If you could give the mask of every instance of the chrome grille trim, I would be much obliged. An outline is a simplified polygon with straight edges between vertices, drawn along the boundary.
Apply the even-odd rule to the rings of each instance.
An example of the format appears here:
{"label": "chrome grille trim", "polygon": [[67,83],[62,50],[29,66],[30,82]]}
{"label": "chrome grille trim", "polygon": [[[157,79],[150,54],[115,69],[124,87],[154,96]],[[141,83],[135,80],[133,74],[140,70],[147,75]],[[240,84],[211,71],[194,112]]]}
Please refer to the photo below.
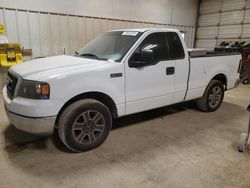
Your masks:
{"label": "chrome grille trim", "polygon": [[19,76],[12,72],[8,71],[6,79],[6,83],[7,93],[8,96],[11,100],[15,98],[16,96],[18,87],[20,80]]}

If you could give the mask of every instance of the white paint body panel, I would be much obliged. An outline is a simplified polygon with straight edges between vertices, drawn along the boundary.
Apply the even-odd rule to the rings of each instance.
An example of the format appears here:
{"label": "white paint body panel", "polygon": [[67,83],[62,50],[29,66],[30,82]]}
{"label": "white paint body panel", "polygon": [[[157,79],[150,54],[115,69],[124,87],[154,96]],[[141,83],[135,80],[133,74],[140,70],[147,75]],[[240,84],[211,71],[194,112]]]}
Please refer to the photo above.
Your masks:
{"label": "white paint body panel", "polygon": [[145,109],[149,109],[171,104],[173,103],[174,85],[175,76],[173,75],[166,76],[166,68],[174,66],[175,61],[163,61],[152,66],[147,66],[140,68],[129,68],[126,63],[126,102],[126,114],[136,113],[137,112],[144,111]]}
{"label": "white paint body panel", "polygon": [[227,89],[231,89],[234,87],[236,80],[240,78],[239,77],[238,68],[241,57],[240,55],[229,55],[225,56],[204,57],[196,58],[191,58],[191,69],[189,81],[189,89],[187,95],[186,100],[189,100],[197,98],[203,95],[204,91],[211,79],[215,77],[216,75],[221,74],[225,75],[227,79]]}
{"label": "white paint body panel", "polygon": [[[132,53],[138,46],[148,35],[152,33],[161,31],[166,32],[176,32],[176,30],[169,30],[163,29],[157,30],[153,29],[148,31],[139,39],[137,43],[130,51],[125,58],[125,62],[126,88],[126,114],[130,114],[160,107],[183,101],[185,94],[187,86],[188,68],[189,67],[188,60],[188,55],[186,51],[185,52],[185,58],[180,60],[175,60],[161,61],[155,65],[138,68],[130,68],[128,65],[128,60]],[[175,67],[175,74],[171,75],[166,75],[166,69],[169,67]],[[177,33],[181,39],[182,44],[185,50],[186,48],[186,45],[184,41],[179,32]],[[145,32],[147,30],[140,30]]]}
{"label": "white paint body panel", "polygon": [[[111,97],[114,101],[117,106],[124,106],[125,102],[124,91],[124,77],[110,79],[110,74],[113,73],[120,72],[124,74],[124,68],[122,63],[101,61],[84,58],[75,57],[67,56],[56,56],[54,57],[37,59],[12,67],[10,71],[17,73],[19,75],[24,79],[41,81],[49,83],[51,90],[50,96],[50,100],[58,99],[65,103],[72,98],[80,94],[88,92],[100,92],[105,94]],[[120,107],[122,108],[118,108],[118,113],[123,116],[124,112],[124,108]],[[15,112],[19,114],[25,113],[25,109],[21,110],[21,109]],[[41,117],[38,113],[37,117]],[[59,112],[60,108],[56,110]]]}
{"label": "white paint body panel", "polygon": [[[228,89],[233,88],[235,83],[239,77],[237,70],[239,65],[240,55],[210,57],[192,58],[190,62],[191,66],[190,71],[189,84],[188,86],[189,60],[185,43],[179,32],[173,29],[147,29],[138,41],[133,46],[125,56],[121,62],[102,61],[78,57],[64,56],[59,56],[37,59],[13,67],[9,70],[18,75],[23,79],[47,82],[50,86],[50,99],[45,101],[41,100],[34,100],[17,97],[12,100],[8,99],[6,88],[3,91],[6,108],[13,113],[29,117],[40,117],[57,116],[63,105],[68,101],[77,95],[89,92],[98,92],[106,94],[113,100],[116,105],[119,116],[126,115],[147,110],[172,104],[201,97],[204,92],[206,87],[213,77],[219,74],[223,74],[227,77]],[[185,58],[178,60],[163,61],[151,66],[139,68],[130,68],[127,61],[133,52],[143,39],[151,33],[158,32],[170,32],[177,32],[182,42],[185,53]],[[171,75],[166,75],[166,67],[175,67],[175,74]],[[109,75],[113,73],[122,73],[122,77],[112,78]]]}

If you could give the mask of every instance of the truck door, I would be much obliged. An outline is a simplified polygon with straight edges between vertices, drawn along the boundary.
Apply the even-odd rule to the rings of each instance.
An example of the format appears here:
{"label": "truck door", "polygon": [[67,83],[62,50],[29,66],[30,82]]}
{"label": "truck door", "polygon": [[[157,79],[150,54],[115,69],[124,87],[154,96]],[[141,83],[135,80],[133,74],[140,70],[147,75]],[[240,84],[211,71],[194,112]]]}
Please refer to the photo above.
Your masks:
{"label": "truck door", "polygon": [[126,104],[126,114],[130,114],[167,105],[171,104],[173,101],[174,88],[175,76],[175,60],[169,59],[169,51],[166,39],[165,32],[158,32],[156,33],[152,33],[145,37],[126,61],[125,64],[125,68],[126,80],[125,84]]}
{"label": "truck door", "polygon": [[175,83],[173,103],[183,102],[186,93],[188,81],[189,68],[189,64],[188,55],[186,51],[185,52],[183,46],[187,47],[186,46],[184,40],[181,35],[179,35],[175,32],[166,32],[165,34],[167,41],[167,42],[169,49],[169,59],[171,59],[175,60]]}

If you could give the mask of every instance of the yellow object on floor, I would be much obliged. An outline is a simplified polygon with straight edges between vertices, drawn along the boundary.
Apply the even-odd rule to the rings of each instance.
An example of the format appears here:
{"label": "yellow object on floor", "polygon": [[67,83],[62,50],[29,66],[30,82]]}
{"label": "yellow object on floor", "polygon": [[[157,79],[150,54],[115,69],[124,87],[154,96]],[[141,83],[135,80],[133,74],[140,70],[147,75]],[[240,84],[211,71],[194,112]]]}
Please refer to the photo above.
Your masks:
{"label": "yellow object on floor", "polygon": [[0,65],[3,67],[10,67],[19,63],[22,63],[23,61],[22,49],[18,43],[9,43],[5,44],[0,44]]}
{"label": "yellow object on floor", "polygon": [[0,35],[4,35],[5,33],[5,28],[3,24],[0,24]]}

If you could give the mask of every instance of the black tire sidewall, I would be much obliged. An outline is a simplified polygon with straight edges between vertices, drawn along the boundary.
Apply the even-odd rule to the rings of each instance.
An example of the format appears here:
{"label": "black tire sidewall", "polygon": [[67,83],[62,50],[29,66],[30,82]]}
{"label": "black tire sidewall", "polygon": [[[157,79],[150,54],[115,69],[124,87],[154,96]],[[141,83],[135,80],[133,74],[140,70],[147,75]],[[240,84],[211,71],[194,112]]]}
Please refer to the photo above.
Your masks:
{"label": "black tire sidewall", "polygon": [[243,80],[242,83],[245,85],[249,83],[249,80],[247,78]]}
{"label": "black tire sidewall", "polygon": [[[75,151],[80,151],[78,152],[84,151],[88,151],[93,149],[101,145],[106,139],[111,129],[112,125],[112,119],[109,111],[107,107],[100,103],[86,103],[75,108],[71,114],[66,121],[64,128],[65,141],[67,145],[71,149]],[[90,144],[84,145],[77,142],[75,140],[73,137],[72,128],[73,128],[73,124],[76,118],[80,116],[79,115],[85,111],[89,111],[87,110],[93,110],[97,111],[103,115],[105,123],[104,131],[100,138],[95,142]]]}
{"label": "black tire sidewall", "polygon": [[[207,91],[206,92],[206,106],[208,111],[211,112],[216,111],[221,105],[223,101],[224,97],[224,88],[223,84],[219,81],[215,80],[213,80],[210,84]],[[217,106],[213,108],[211,106],[210,108],[209,101],[209,95],[211,91],[215,86],[216,88],[216,86],[220,87],[221,91],[222,91],[222,95],[220,101]]]}

